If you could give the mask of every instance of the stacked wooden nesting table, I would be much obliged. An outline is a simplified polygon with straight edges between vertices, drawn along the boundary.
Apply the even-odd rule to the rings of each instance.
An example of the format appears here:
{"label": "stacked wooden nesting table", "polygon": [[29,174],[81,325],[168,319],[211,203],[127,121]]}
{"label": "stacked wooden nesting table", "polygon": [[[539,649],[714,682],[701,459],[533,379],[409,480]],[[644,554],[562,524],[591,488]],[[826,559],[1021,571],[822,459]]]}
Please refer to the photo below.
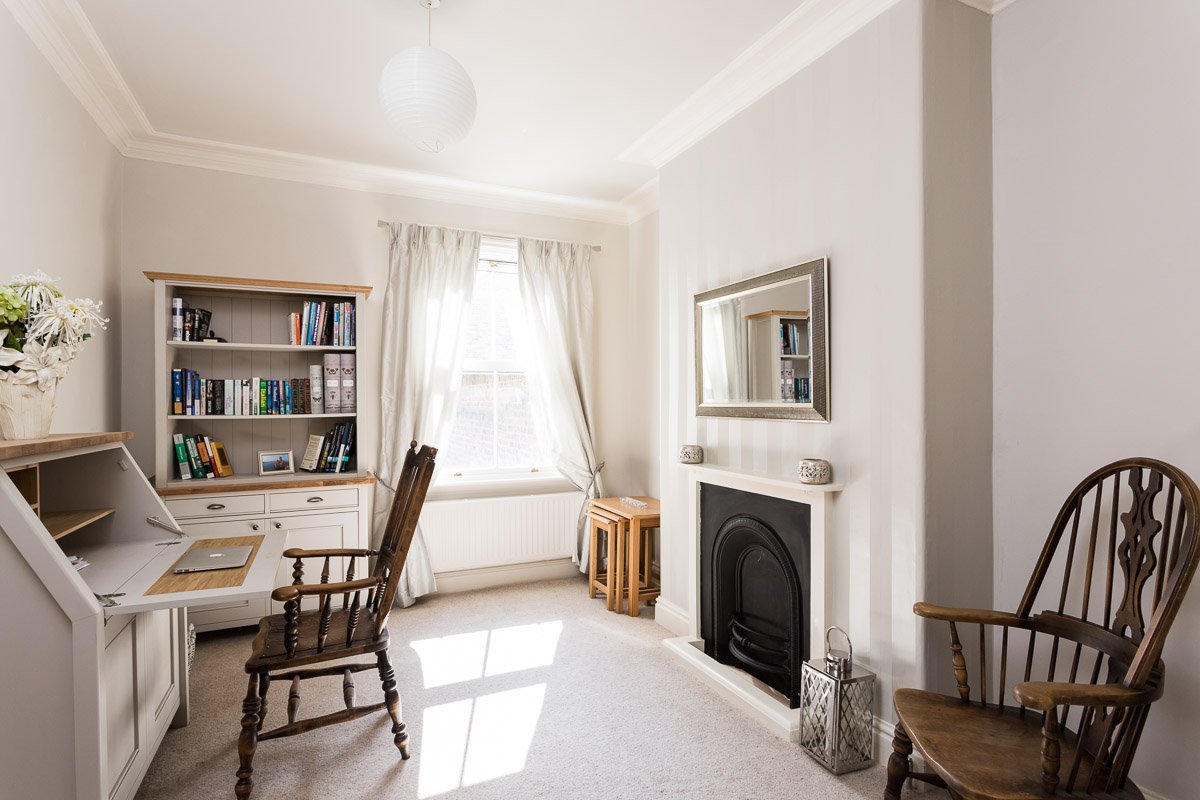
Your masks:
{"label": "stacked wooden nesting table", "polygon": [[[639,496],[634,498],[645,503],[646,507],[642,508],[624,503],[617,497],[601,498],[590,500],[589,598],[601,592],[606,596],[608,609],[621,613],[623,599],[628,599],[629,616],[638,616],[640,603],[654,601],[662,591],[652,576],[653,529],[660,527],[660,504],[656,498]],[[600,572],[601,534],[605,535],[607,546],[607,571]]]}

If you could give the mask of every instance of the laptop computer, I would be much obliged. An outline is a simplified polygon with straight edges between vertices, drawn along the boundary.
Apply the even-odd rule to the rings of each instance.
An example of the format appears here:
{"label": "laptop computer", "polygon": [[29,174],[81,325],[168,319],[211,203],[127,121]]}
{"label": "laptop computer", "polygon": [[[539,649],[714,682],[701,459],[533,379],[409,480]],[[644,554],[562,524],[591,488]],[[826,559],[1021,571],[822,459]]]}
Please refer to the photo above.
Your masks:
{"label": "laptop computer", "polygon": [[173,570],[174,574],[180,574],[221,569],[239,568],[245,565],[254,546],[246,546],[192,548],[176,563]]}

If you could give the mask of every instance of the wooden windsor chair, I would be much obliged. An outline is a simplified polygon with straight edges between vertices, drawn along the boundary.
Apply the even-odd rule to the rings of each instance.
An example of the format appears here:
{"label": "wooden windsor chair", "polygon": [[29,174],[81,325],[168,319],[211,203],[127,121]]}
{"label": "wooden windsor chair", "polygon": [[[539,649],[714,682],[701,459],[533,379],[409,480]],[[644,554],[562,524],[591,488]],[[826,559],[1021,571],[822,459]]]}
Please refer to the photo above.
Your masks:
{"label": "wooden windsor chair", "polygon": [[[1200,561],[1196,524],[1200,495],[1195,483],[1175,467],[1153,459],[1135,458],[1114,462],[1090,475],[1072,492],[1059,512],[1016,612],[946,608],[918,602],[913,610],[922,617],[949,622],[951,660],[959,697],[903,688],[893,693],[897,722],[884,800],[899,800],[903,782],[910,777],[943,787],[961,800],[1040,800],[1048,796],[1143,800],[1143,794],[1128,776],[1150,708],[1163,693],[1164,667],[1160,657],[1166,637]],[[979,624],[979,676],[974,700],[958,625]],[[988,700],[988,627],[999,628],[999,674],[994,699]],[[911,773],[910,755],[916,749],[933,772]],[[1005,699],[1010,667],[1023,677],[1013,688],[1014,705]],[[1011,631],[1028,631],[1012,637],[1024,641],[1024,653],[1009,653]],[[1030,613],[1043,595],[1042,612]]]}
{"label": "wooden windsor chair", "polygon": [[[235,797],[246,800],[253,790],[252,763],[259,741],[291,736],[333,724],[349,721],[386,709],[391,718],[394,742],[404,760],[409,758],[408,736],[401,714],[400,696],[388,654],[388,618],[432,474],[437,450],[411,443],[398,482],[379,550],[359,549],[285,550],[283,558],[294,559],[293,584],[275,589],[271,599],[284,603],[284,613],[263,618],[245,669],[249,676],[238,745],[240,765],[235,786]],[[300,704],[300,682],[307,678],[341,676],[345,709],[317,717],[297,720]],[[290,681],[286,724],[262,733],[267,707],[267,689],[272,681]],[[385,695],[382,702],[356,707],[352,673],[377,668]],[[303,583],[305,559],[323,559],[320,583]],[[330,565],[333,558],[348,558],[345,581],[330,584]],[[354,579],[356,560],[375,557],[370,577]],[[375,662],[313,666],[365,654],[376,654]],[[308,597],[316,598],[316,608],[302,611],[301,604]],[[341,608],[335,610],[335,597],[341,594]],[[367,593],[365,606],[360,595]]]}

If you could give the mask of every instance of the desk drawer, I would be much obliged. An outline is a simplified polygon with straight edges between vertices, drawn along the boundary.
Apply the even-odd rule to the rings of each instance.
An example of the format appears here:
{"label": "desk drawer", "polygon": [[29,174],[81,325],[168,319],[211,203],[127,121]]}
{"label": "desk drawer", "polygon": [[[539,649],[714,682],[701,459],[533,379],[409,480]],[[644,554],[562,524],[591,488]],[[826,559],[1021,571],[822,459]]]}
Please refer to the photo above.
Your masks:
{"label": "desk drawer", "polygon": [[279,492],[270,494],[270,509],[271,513],[293,511],[317,511],[327,508],[352,507],[358,504],[359,493],[357,489],[349,488],[335,488],[333,489],[317,489],[293,492]]}
{"label": "desk drawer", "polygon": [[265,499],[263,494],[244,494],[242,495],[216,495],[182,498],[169,498],[165,500],[166,507],[176,519],[184,519],[196,517],[207,517],[250,514],[263,514],[265,510]]}

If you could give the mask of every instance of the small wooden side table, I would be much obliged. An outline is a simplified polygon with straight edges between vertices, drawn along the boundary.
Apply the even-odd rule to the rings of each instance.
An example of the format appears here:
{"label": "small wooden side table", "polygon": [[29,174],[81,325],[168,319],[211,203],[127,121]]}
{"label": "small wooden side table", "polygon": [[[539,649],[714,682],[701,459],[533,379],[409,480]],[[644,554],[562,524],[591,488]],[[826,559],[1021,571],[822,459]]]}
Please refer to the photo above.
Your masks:
{"label": "small wooden side table", "polygon": [[[617,584],[621,590],[628,590],[629,616],[638,616],[640,603],[656,599],[661,593],[660,586],[652,582],[649,547],[644,554],[641,549],[642,532],[660,526],[660,502],[652,497],[638,496],[634,498],[647,504],[644,509],[625,504],[617,497],[600,498],[591,500],[591,508],[596,509],[611,517],[616,517],[625,521],[627,533],[623,540],[627,543],[625,548],[624,569],[620,571]],[[620,597],[615,610],[620,611]],[[609,568],[612,573],[615,565],[610,563]]]}

